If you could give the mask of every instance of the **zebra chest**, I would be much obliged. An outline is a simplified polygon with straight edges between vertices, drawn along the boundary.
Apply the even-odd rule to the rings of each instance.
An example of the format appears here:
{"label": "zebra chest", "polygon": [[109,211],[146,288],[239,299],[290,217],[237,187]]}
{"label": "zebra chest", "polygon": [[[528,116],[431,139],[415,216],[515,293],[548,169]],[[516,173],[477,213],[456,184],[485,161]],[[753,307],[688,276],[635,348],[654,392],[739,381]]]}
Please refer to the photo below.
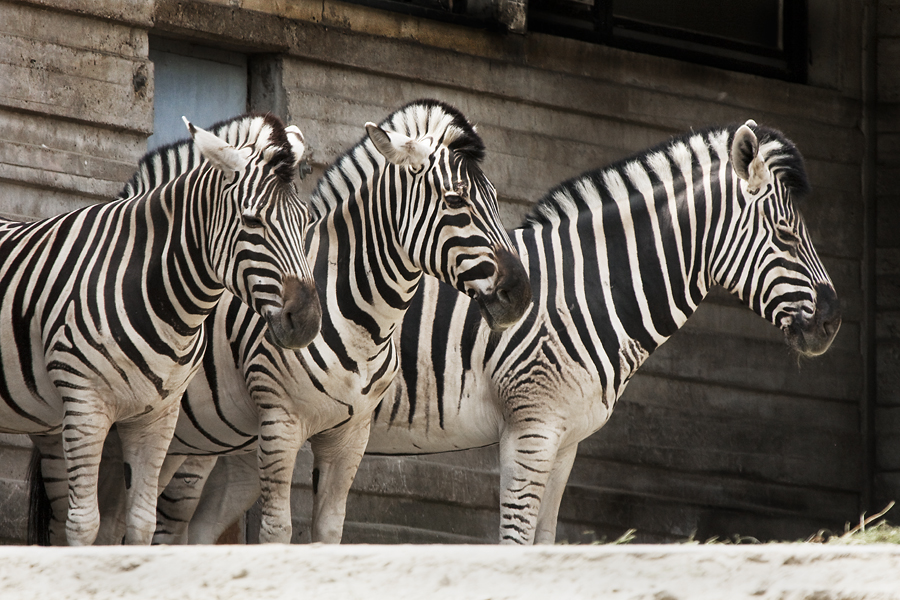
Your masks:
{"label": "zebra chest", "polygon": [[498,400],[506,422],[540,423],[557,430],[564,439],[578,442],[603,427],[610,417],[617,401],[628,381],[648,355],[638,343],[628,338],[620,342],[617,349],[612,351],[590,344],[594,340],[577,337],[571,329],[558,329],[545,324],[532,330],[530,342],[519,344],[517,351],[505,354],[505,360],[492,365],[493,397]]}
{"label": "zebra chest", "polygon": [[354,363],[351,368],[330,368],[324,371],[313,370],[310,374],[321,387],[323,391],[329,395],[351,399],[363,399],[365,403],[376,402],[383,396],[399,370],[399,361],[394,353],[382,352],[366,360],[361,360]]}
{"label": "zebra chest", "polygon": [[148,413],[176,402],[199,367],[199,360],[202,356],[202,339],[198,338],[185,346],[182,352],[170,347],[164,349],[149,343],[139,335],[126,337],[107,327],[99,327],[75,318],[70,314],[63,325],[53,331],[44,356],[44,362],[50,380],[64,398],[92,397],[107,402],[120,420]]}
{"label": "zebra chest", "polygon": [[352,417],[367,418],[383,397],[399,370],[399,362],[396,353],[384,347],[366,357],[353,360],[341,359],[330,349],[314,342],[307,348],[295,353],[301,363],[303,376],[282,378],[281,384],[284,388],[284,397],[291,398],[293,402],[305,405],[302,411],[312,421],[318,423],[317,429],[329,428]]}

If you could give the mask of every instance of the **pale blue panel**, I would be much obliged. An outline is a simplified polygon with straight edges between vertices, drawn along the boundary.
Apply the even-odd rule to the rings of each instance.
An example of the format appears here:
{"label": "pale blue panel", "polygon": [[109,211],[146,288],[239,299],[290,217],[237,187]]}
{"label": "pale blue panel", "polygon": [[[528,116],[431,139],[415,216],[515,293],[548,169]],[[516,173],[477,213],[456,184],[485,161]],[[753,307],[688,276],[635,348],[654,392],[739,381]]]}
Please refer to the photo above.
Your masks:
{"label": "pale blue panel", "polygon": [[151,48],[149,55],[154,64],[155,80],[154,109],[154,133],[148,140],[148,150],[185,138],[189,135],[181,118],[185,116],[194,124],[205,128],[216,122],[247,112],[248,78],[246,56],[228,52],[203,51],[203,57],[190,56]]}

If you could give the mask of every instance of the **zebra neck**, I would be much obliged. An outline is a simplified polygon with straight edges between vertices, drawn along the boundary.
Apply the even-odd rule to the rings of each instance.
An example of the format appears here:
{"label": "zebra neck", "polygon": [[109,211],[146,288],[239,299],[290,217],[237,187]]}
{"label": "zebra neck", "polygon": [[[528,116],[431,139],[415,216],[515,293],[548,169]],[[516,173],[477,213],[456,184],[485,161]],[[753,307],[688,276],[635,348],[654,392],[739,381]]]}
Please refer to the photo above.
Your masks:
{"label": "zebra neck", "polygon": [[603,210],[583,211],[574,222],[567,219],[525,227],[517,231],[516,241],[533,283],[539,282],[534,304],[537,310],[546,310],[546,317],[556,330],[565,329],[576,332],[586,347],[596,348],[595,363],[601,363],[600,346],[610,357],[632,339],[649,355],[685,324],[707,293],[707,260],[703,251],[702,232],[683,233],[673,226],[654,228],[640,225],[618,205],[606,204]]}
{"label": "zebra neck", "polygon": [[141,288],[144,292],[149,310],[158,324],[165,324],[168,337],[183,337],[187,346],[196,343],[195,338],[207,315],[212,311],[225,289],[212,263],[215,258],[208,246],[220,237],[212,230],[211,206],[220,199],[216,195],[204,202],[188,191],[189,178],[183,175],[170,184],[154,190],[135,200],[135,223],[137,232],[144,232],[135,242],[135,246],[144,245],[146,259],[141,268]]}
{"label": "zebra neck", "polygon": [[367,218],[359,218],[358,209],[350,202],[328,214],[311,229],[308,244],[310,248],[309,257],[314,266],[315,279],[320,289],[325,289],[325,298],[322,304],[323,322],[328,321],[336,330],[368,337],[368,343],[381,348],[385,347],[402,320],[422,277],[422,271],[412,264],[406,252],[389,232],[388,227],[374,227]]}

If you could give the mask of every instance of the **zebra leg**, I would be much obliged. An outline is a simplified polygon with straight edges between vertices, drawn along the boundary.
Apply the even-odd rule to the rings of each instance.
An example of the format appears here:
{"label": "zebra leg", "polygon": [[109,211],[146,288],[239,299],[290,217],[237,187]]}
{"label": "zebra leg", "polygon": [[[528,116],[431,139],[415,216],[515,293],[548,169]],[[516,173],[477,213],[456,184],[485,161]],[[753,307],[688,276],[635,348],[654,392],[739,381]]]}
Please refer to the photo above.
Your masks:
{"label": "zebra leg", "polygon": [[556,459],[560,441],[558,432],[545,424],[541,427],[517,427],[507,424],[500,436],[500,544],[534,544],[536,524],[553,465]]}
{"label": "zebra leg", "polygon": [[557,453],[540,507],[537,520],[535,539],[535,544],[553,544],[556,540],[558,514],[563,493],[577,453],[577,444],[573,444],[565,448],[560,449]]}
{"label": "zebra leg", "polygon": [[156,529],[153,539],[153,544],[187,544],[188,538],[189,524],[199,502],[207,479],[217,462],[217,456],[182,456],[168,455],[163,466],[163,472],[175,470],[171,476],[160,475],[160,487],[165,486],[158,499],[156,521]]}
{"label": "zebra leg", "polygon": [[290,543],[292,534],[290,499],[292,478],[297,455],[307,436],[299,419],[283,407],[273,403],[269,409],[261,410],[257,455],[261,497],[261,520],[259,536],[260,543]]}
{"label": "zebra leg", "polygon": [[100,529],[94,545],[120,545],[123,541],[125,530],[125,516],[126,494],[121,445],[117,427],[113,426],[110,430],[104,443],[99,474],[98,490],[101,519]]}
{"label": "zebra leg", "polygon": [[64,450],[68,484],[68,507],[66,523],[66,538],[69,546],[86,546],[94,543],[100,528],[100,515],[98,499],[99,470],[104,442],[113,421],[105,409],[106,404],[93,398],[66,398],[66,413],[63,420],[62,445]]}
{"label": "zebra leg", "polygon": [[219,458],[207,481],[188,530],[188,544],[214,544],[229,526],[238,521],[260,496],[260,479],[256,454],[225,455]]}
{"label": "zebra leg", "polygon": [[68,491],[69,487],[65,459],[62,444],[62,437],[59,433],[49,435],[34,435],[30,436],[41,455],[41,473],[47,495],[51,504],[51,519],[49,525],[49,541],[51,545],[60,546],[67,544],[65,526],[68,507]]}
{"label": "zebra leg", "polygon": [[179,472],[186,461],[189,457],[186,455],[173,455],[167,454],[161,467],[158,482],[158,496],[162,494],[164,490],[169,484],[174,476]]}
{"label": "zebra leg", "polygon": [[151,421],[137,420],[117,423],[122,446],[126,493],[126,523],[125,544],[151,544],[156,523],[156,511],[160,474],[169,444],[173,435],[180,405],[177,401],[171,406],[161,410]]}
{"label": "zebra leg", "polygon": [[313,492],[314,496],[311,542],[340,543],[345,519],[347,498],[368,442],[371,419],[364,419],[361,424],[320,433],[309,439],[314,456],[313,481]]}

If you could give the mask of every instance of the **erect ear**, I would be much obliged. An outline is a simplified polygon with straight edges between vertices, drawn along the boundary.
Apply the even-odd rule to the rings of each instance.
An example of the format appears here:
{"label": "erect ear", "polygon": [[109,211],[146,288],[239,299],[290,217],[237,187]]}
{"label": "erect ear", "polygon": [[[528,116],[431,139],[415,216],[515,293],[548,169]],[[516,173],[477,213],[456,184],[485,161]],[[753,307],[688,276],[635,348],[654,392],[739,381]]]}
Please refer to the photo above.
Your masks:
{"label": "erect ear", "polygon": [[758,138],[749,126],[757,126],[753,120],[749,120],[736,131],[731,149],[732,166],[739,177],[748,182],[748,191],[754,193],[764,184],[768,177],[768,173],[764,163],[758,155],[759,147]]}
{"label": "erect ear", "polygon": [[382,129],[373,123],[369,122],[365,126],[370,139],[380,153],[390,162],[395,165],[416,168],[421,168],[428,165],[428,157],[431,152],[430,144],[431,138],[425,138],[421,140],[416,140],[399,133]]}
{"label": "erect ear", "polygon": [[292,125],[285,128],[285,132],[292,149],[295,156],[294,168],[296,168],[300,163],[305,151],[305,139],[300,129],[296,125]]}
{"label": "erect ear", "polygon": [[250,161],[243,156],[241,152],[223,140],[213,134],[193,125],[186,118],[182,117],[190,133],[202,156],[208,160],[214,168],[224,172],[242,171]]}

